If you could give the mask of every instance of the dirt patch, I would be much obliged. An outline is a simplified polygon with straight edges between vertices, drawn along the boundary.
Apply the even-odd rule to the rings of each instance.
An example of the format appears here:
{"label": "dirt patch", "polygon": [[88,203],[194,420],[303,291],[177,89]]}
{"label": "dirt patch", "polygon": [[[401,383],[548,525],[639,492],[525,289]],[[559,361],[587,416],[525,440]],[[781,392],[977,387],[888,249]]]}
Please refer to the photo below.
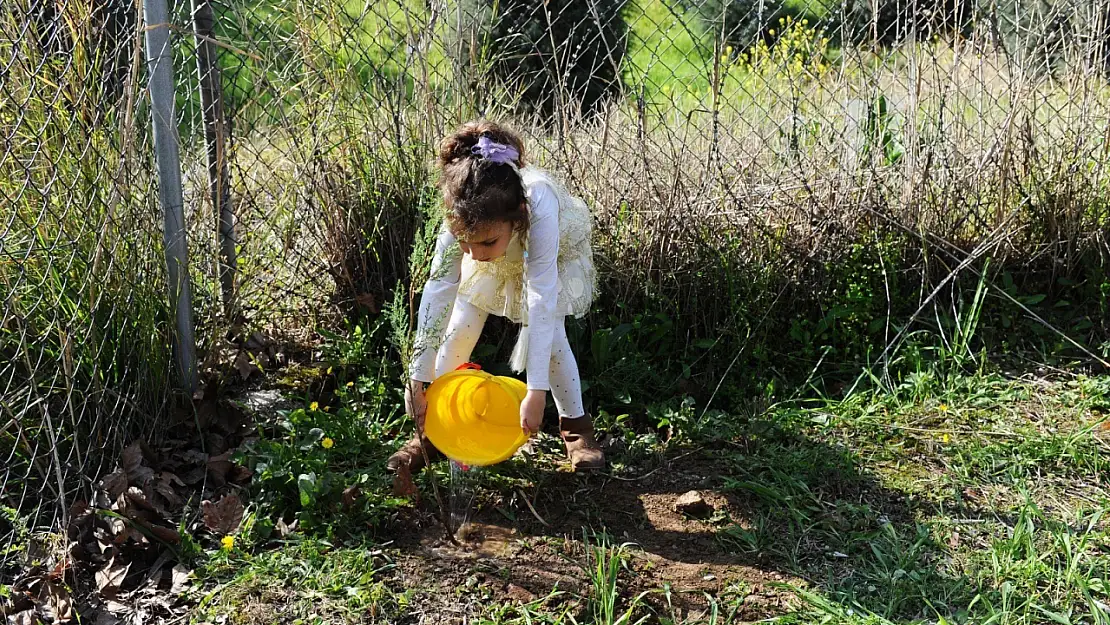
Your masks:
{"label": "dirt patch", "polygon": [[[398,565],[407,587],[429,588],[428,601],[441,603],[444,610],[458,611],[461,595],[474,594],[484,601],[528,603],[548,598],[549,607],[583,605],[590,590],[587,553],[599,533],[612,545],[625,545],[629,560],[621,578],[622,595],[626,601],[649,590],[648,602],[665,613],[688,617],[708,610],[707,595],[718,598],[729,595],[741,609],[736,618],[764,618],[786,612],[791,596],[775,585],[800,581],[772,570],[765,570],[755,558],[731,552],[716,536],[727,522],[746,523],[742,502],[713,488],[712,483],[694,472],[659,472],[639,481],[620,480],[605,476],[584,477],[562,472],[547,473],[531,495],[532,510],[519,498],[500,498],[500,512],[494,506],[475,511],[469,526],[460,531],[458,546],[447,541],[439,524],[425,524],[416,539],[398,547]],[[675,510],[677,499],[692,489],[697,489],[713,512],[705,518],[692,518]]]}

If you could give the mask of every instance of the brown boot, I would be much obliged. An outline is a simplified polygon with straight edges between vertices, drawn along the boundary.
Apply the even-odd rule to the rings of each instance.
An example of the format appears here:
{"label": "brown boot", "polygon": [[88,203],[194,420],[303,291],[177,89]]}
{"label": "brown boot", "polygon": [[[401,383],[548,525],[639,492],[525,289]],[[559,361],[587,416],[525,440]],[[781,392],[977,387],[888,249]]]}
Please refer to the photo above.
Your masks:
{"label": "brown boot", "polygon": [[423,450],[420,436],[416,435],[389,458],[387,462],[387,470],[394,474],[394,493],[400,496],[416,496],[417,492],[411,476],[426,467],[425,450],[429,461],[434,461],[442,455],[427,438],[423,436]]}
{"label": "brown boot", "polygon": [[578,472],[602,470],[605,466],[605,460],[603,452],[594,437],[594,430],[591,416],[587,415],[577,418],[560,418],[560,431],[566,447],[573,471]]}

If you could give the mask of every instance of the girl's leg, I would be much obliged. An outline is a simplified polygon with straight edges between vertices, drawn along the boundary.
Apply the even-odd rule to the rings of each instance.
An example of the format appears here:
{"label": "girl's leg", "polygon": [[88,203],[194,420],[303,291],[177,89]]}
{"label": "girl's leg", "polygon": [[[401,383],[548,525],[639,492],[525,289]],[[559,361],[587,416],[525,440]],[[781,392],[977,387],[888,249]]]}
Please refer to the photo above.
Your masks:
{"label": "girl's leg", "polygon": [[604,455],[594,436],[592,418],[585,413],[578,367],[567,337],[564,323],[557,324],[552,346],[552,356],[549,374],[552,395],[560,415],[560,432],[565,444],[574,471],[586,471],[603,469],[605,465]]}
{"label": "girl's leg", "polygon": [[560,418],[565,419],[579,418],[585,415],[579,371],[575,356],[571,350],[564,323],[556,324],[552,347],[552,353],[549,377],[552,396],[555,402]]}
{"label": "girl's leg", "polygon": [[480,336],[488,315],[486,311],[482,310],[462,299],[457,299],[446,330],[444,341],[437,353],[435,374],[437,378],[455,369],[469,360]]}

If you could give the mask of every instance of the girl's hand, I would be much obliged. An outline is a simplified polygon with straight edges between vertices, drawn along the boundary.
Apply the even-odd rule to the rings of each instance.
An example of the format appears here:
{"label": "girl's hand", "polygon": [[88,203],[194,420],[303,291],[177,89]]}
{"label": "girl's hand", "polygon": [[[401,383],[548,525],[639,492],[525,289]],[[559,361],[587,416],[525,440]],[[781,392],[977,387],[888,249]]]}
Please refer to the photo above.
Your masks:
{"label": "girl's hand", "polygon": [[415,420],[418,432],[422,433],[424,429],[427,406],[427,402],[425,394],[425,383],[417,380],[409,380],[406,386],[405,395],[405,404],[407,414]]}
{"label": "girl's hand", "polygon": [[521,424],[522,429],[530,435],[537,433],[541,427],[546,400],[546,391],[540,390],[529,390],[521,404],[520,410]]}

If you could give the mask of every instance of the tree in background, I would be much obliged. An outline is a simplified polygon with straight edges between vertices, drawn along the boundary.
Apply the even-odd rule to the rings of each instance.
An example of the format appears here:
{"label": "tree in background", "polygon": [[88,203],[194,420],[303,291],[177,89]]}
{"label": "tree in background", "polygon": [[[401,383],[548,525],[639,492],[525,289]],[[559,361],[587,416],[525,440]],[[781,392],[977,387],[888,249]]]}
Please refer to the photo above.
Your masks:
{"label": "tree in background", "polygon": [[627,46],[627,26],[623,13],[627,0],[461,0],[457,45],[453,46],[457,63],[471,79],[472,87],[491,74],[508,87],[518,99],[519,108],[550,117],[557,113],[590,114],[620,92],[620,70]]}

